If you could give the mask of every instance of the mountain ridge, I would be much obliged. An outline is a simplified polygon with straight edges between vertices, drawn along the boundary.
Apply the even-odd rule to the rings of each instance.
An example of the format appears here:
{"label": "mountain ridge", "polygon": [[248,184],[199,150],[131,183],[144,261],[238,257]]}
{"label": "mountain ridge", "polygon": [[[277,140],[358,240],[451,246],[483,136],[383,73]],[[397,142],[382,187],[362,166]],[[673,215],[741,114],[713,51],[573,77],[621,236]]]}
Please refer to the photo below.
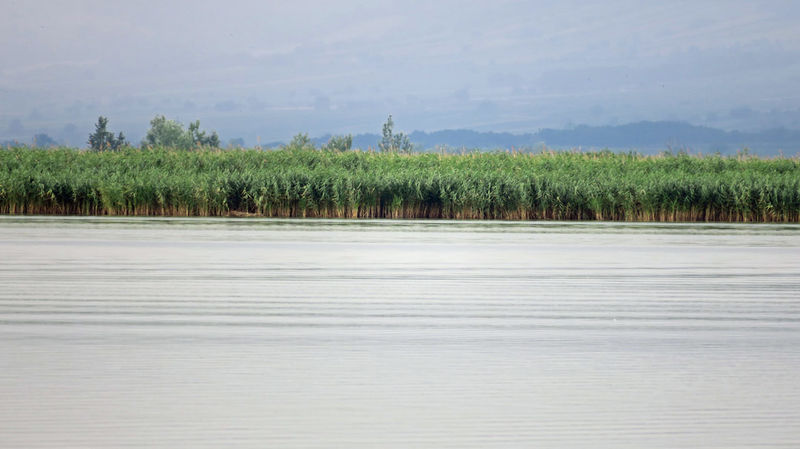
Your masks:
{"label": "mountain ridge", "polygon": [[[669,151],[718,152],[722,154],[733,154],[746,148],[754,154],[775,155],[780,153],[793,154],[800,152],[800,130],[777,128],[751,132],[741,131],[729,131],[677,121],[641,121],[619,125],[594,126],[580,125],[566,129],[545,128],[529,133],[517,134],[506,132],[478,131],[466,129],[448,129],[429,132],[416,130],[409,134],[410,141],[420,150],[427,151],[446,148],[450,150],[467,149],[533,149],[550,148],[554,149],[621,150],[633,150],[648,154]],[[367,149],[376,148],[382,136],[372,133],[353,135],[353,148]],[[316,146],[324,145],[330,139],[331,133],[311,139]],[[278,141],[269,143],[263,146],[274,147],[286,144]]]}

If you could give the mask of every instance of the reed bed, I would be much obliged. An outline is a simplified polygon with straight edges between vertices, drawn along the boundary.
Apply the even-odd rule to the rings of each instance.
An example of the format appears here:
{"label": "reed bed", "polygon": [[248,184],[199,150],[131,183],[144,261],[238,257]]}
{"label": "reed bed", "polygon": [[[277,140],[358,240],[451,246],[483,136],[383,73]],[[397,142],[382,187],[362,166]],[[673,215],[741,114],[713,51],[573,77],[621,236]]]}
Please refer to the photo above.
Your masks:
{"label": "reed bed", "polygon": [[671,221],[794,222],[800,221],[800,163],[799,159],[676,155],[644,156],[636,154],[548,152],[536,154],[500,152],[453,155],[435,154],[391,154],[355,151],[339,152],[304,149],[261,150],[215,150],[127,149],[117,152],[90,152],[64,148],[44,150],[14,148],[0,150],[0,214],[233,216],[363,218],[432,218],[455,219]]}

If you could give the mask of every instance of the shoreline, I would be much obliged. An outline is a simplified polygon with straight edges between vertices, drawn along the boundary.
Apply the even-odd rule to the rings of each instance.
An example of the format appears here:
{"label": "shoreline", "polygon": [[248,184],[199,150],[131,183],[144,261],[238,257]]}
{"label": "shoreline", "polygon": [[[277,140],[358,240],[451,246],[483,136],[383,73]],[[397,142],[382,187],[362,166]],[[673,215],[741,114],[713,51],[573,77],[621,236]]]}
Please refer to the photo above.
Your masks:
{"label": "shoreline", "polygon": [[336,220],[359,221],[369,220],[448,221],[466,222],[470,221],[487,222],[563,222],[586,223],[667,223],[678,224],[682,223],[691,224],[714,223],[745,224],[800,224],[800,219],[776,219],[772,218],[758,219],[740,217],[735,219],[687,219],[683,216],[655,218],[630,217],[613,219],[590,218],[573,219],[560,217],[555,218],[523,215],[516,217],[440,216],[420,216],[406,215],[384,216],[359,215],[355,216],[333,215],[323,215],[316,213],[308,213],[304,215],[264,215],[243,211],[229,211],[223,214],[211,215],[198,215],[157,213],[141,214],[97,213],[64,213],[36,210],[32,212],[0,212],[0,217],[75,217],[96,218],[100,217],[117,218],[229,218],[246,220],[251,219],[288,219],[311,220]]}

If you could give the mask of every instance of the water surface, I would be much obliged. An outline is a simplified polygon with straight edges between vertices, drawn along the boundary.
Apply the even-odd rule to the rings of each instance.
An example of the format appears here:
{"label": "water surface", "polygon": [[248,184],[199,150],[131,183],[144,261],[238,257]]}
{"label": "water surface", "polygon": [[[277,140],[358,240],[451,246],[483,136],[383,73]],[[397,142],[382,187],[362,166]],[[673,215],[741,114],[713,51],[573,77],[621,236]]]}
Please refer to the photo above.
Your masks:
{"label": "water surface", "polygon": [[177,447],[271,447],[644,448],[705,447],[711,448],[800,447],[800,225],[663,224],[122,218],[0,217],[0,447],[62,448]]}

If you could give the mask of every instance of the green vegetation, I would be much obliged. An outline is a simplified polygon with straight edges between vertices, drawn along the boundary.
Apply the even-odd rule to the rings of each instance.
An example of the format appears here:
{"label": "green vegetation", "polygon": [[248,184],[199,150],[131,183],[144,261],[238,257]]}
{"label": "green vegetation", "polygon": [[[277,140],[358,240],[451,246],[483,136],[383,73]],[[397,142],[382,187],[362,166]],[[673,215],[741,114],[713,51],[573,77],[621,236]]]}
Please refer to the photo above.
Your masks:
{"label": "green vegetation", "polygon": [[393,129],[394,123],[391,115],[389,115],[387,121],[383,126],[382,133],[382,138],[378,145],[380,151],[394,153],[400,152],[405,153],[411,153],[413,150],[413,146],[408,136],[402,132],[398,133],[394,133]]}
{"label": "green vegetation", "polygon": [[307,133],[297,133],[290,142],[287,147],[290,148],[304,150],[312,150],[315,148],[313,143]]}
{"label": "green vegetation", "polygon": [[650,157],[633,154],[595,153],[472,153],[460,155],[322,151],[300,146],[273,151],[204,149],[195,151],[125,148],[115,152],[96,152],[65,149],[36,150],[20,148],[0,150],[0,213],[22,214],[147,215],[206,216],[247,215],[290,217],[512,219],[797,222],[800,218],[800,160],[783,158],[766,160],[744,155],[736,158],[691,156],[683,154]]}
{"label": "green vegetation", "polygon": [[327,144],[323,146],[323,150],[336,151],[349,151],[352,147],[352,135],[349,134],[345,136],[332,136],[327,143]]}
{"label": "green vegetation", "polygon": [[95,151],[103,151],[107,150],[116,151],[129,144],[121,131],[116,138],[113,133],[107,130],[108,119],[106,117],[100,116],[96,125],[95,126],[95,132],[89,135],[88,143],[91,149]]}
{"label": "green vegetation", "polygon": [[211,147],[216,148],[220,146],[220,139],[215,131],[208,137],[204,131],[199,131],[199,121],[190,123],[188,129],[184,131],[182,123],[172,120],[168,120],[164,115],[154,117],[150,122],[151,126],[142,142],[142,146],[157,147],[167,147],[186,150],[201,147]]}

